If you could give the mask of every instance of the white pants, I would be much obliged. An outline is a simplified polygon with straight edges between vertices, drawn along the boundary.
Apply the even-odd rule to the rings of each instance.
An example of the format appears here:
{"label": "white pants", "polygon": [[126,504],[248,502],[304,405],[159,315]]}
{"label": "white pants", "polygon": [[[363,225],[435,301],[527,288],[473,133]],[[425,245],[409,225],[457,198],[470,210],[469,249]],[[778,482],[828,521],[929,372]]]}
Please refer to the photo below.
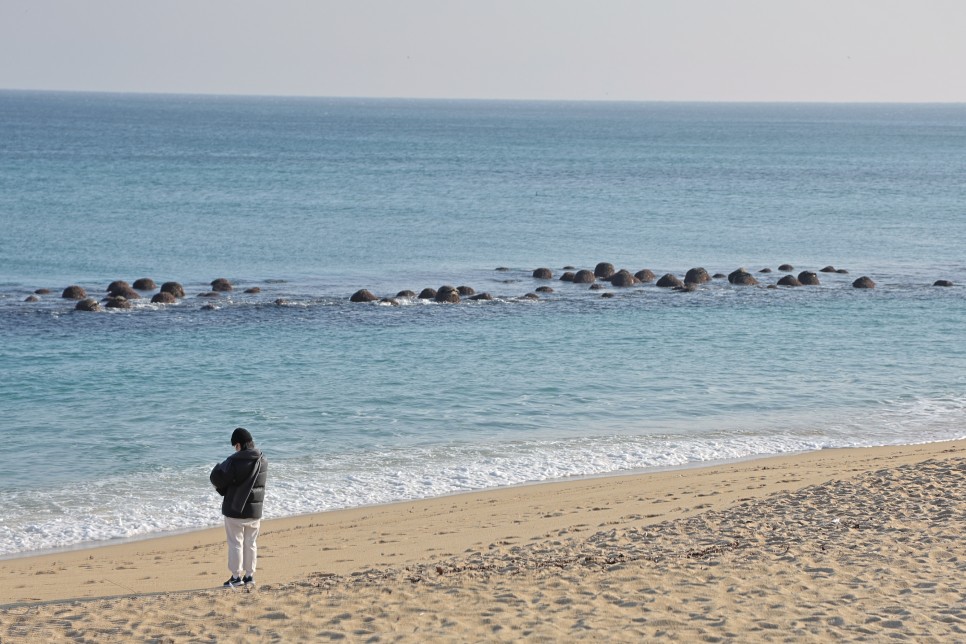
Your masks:
{"label": "white pants", "polygon": [[260,524],[260,519],[240,519],[225,517],[225,525],[228,547],[228,567],[232,576],[254,575],[256,567],[257,546],[256,541],[259,532]]}

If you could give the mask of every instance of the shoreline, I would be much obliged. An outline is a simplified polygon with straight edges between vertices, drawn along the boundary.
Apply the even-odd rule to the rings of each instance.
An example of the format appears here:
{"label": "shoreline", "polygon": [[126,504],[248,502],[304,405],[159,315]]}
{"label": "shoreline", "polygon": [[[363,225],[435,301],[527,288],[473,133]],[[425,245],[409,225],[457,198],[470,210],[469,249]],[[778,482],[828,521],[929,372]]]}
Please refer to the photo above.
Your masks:
{"label": "shoreline", "polygon": [[255,589],[222,589],[226,577],[224,533],[221,528],[86,550],[0,562],[0,641],[313,641],[486,642],[629,641],[825,641],[866,640],[959,641],[966,638],[966,485],[966,439],[909,446],[833,449],[698,468],[530,485],[263,522]]}
{"label": "shoreline", "polygon": [[[787,456],[793,456],[832,449],[854,449],[852,448],[819,448],[821,449],[789,452],[781,454],[761,454],[735,458],[714,459],[710,461],[694,462],[677,465],[655,466],[632,470],[568,476],[564,478],[522,482],[500,486],[469,490],[452,491],[437,496],[425,497],[359,505],[355,506],[263,519],[263,523],[292,520],[337,512],[353,510],[362,510],[437,499],[444,499],[464,495],[527,487],[569,482],[643,475],[682,470],[698,469]],[[214,525],[138,535],[101,541],[84,542],[72,545],[34,551],[19,552],[0,555],[0,563],[13,560],[70,553],[77,551],[92,550],[159,539],[178,537],[211,530],[222,530],[221,523]],[[962,439],[952,439],[948,441],[930,441],[933,442],[950,442]]]}
{"label": "shoreline", "polygon": [[[447,499],[453,497],[548,485],[603,479],[629,477],[725,466],[770,459],[793,458],[797,456],[840,450],[857,450],[953,443],[966,440],[965,436],[960,438],[936,440],[921,443],[899,444],[865,447],[831,447],[770,454],[762,454],[670,465],[653,466],[630,470],[568,476],[560,479],[535,480],[479,489],[454,491],[435,496],[383,502],[263,519],[263,524],[308,518],[340,512],[388,507],[395,505]],[[0,555],[0,567],[5,562],[38,557],[59,555],[178,537],[215,530],[222,530],[222,523],[209,526],[185,528],[177,530],[145,534],[99,541],[88,542],[42,550],[18,552]]]}
{"label": "shoreline", "polygon": [[[789,454],[724,460],[716,462],[663,467],[634,473],[604,474],[535,482],[447,494],[442,496],[348,508],[263,520],[259,546],[259,577],[267,577],[266,568],[273,569],[274,540],[294,532],[346,527],[356,521],[384,518],[391,524],[405,514],[428,513],[444,507],[473,506],[508,501],[540,504],[539,497],[570,497],[610,488],[636,487],[665,490],[678,480],[684,488],[706,477],[718,478],[725,472],[790,471],[802,466],[809,468],[795,479],[773,480],[766,484],[768,494],[795,488],[795,484],[810,485],[842,478],[857,467],[848,463],[855,457],[864,460],[914,458],[918,455],[938,453],[951,449],[966,452],[966,439],[906,445],[867,447],[831,448]],[[182,552],[203,550],[207,556],[205,562],[213,578],[220,578],[223,569],[224,529],[221,525],[160,535],[153,535],[41,553],[16,554],[0,560],[0,576],[7,577],[46,567],[70,568],[77,562],[143,558],[146,553]],[[35,600],[18,598],[16,594],[43,595],[41,601],[58,601],[103,596],[88,588],[78,588],[74,594],[60,580],[54,588],[46,588],[46,584],[29,584],[20,590],[32,588],[33,592],[15,593],[9,583],[0,590],[0,608]],[[693,507],[681,506],[670,512],[657,512],[645,518],[657,520],[689,516],[709,507],[736,500],[737,495],[711,490],[704,495],[719,497],[712,503],[698,503]],[[187,584],[168,581],[162,584],[163,592],[198,590],[213,587],[209,584]],[[316,564],[345,573],[353,572],[347,561],[332,561],[322,555]],[[385,553],[378,553],[373,561],[351,560],[361,568],[387,562]],[[826,460],[841,463],[843,472],[816,469],[816,464]],[[417,547],[417,552],[406,552],[407,561],[419,559],[416,555],[432,556],[433,549],[424,552]],[[292,576],[291,566],[281,566],[273,577]],[[119,586],[133,594],[141,591],[135,584]],[[363,551],[372,555],[375,550],[370,543]],[[85,566],[94,571],[102,566]]]}

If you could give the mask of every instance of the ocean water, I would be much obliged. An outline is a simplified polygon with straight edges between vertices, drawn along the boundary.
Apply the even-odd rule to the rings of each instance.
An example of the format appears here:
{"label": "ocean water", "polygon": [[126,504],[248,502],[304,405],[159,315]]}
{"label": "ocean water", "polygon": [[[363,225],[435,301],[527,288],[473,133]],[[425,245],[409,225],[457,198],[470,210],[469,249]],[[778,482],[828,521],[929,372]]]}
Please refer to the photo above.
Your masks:
{"label": "ocean water", "polygon": [[[206,479],[211,467],[229,454],[232,428],[247,426],[272,463],[265,513],[275,517],[506,485],[834,447],[949,440],[966,433],[966,105],[654,104],[312,99],[1,92],[0,97],[0,447],[4,500],[0,507],[0,557],[216,525],[220,500]],[[692,266],[723,274],[745,266],[761,284],[742,288],[719,278],[688,294],[648,285],[598,290],[558,280],[566,266],[591,269],[604,260],[620,268],[683,275]],[[75,283],[100,299],[111,280],[181,281],[188,295],[174,305],[150,305],[150,291],[129,310],[78,312],[59,292]],[[495,298],[452,305],[412,299],[356,304],[348,296],[363,287],[382,297],[444,285],[468,285]],[[786,261],[798,272],[832,265],[849,273],[819,273],[820,286],[773,288]],[[232,280],[236,289],[217,298],[199,297],[218,276]],[[872,291],[850,287],[863,274],[877,282]],[[554,271],[549,282],[531,277],[538,266]],[[52,291],[35,302],[24,301],[42,287]],[[554,290],[529,300],[540,285]]]}

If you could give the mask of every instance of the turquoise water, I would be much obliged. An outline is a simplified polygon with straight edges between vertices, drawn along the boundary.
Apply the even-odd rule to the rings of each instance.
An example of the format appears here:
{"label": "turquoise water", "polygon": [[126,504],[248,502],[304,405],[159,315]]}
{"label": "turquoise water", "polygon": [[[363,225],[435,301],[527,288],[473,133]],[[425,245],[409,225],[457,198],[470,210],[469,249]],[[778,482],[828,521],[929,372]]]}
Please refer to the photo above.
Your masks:
{"label": "turquoise water", "polygon": [[[206,479],[212,465],[226,456],[231,429],[248,426],[273,463],[266,513],[279,516],[525,482],[829,447],[921,442],[962,437],[966,395],[966,211],[966,106],[627,104],[341,100],[0,92],[0,435],[6,495],[0,514],[0,556],[215,525],[220,505]],[[556,279],[568,265],[592,269],[599,262],[680,275],[695,265],[725,274],[742,265],[757,274],[761,287],[737,287],[719,278],[689,294],[646,285],[597,291]],[[133,309],[82,314],[56,295],[71,283],[101,297],[109,281],[145,277],[183,282],[189,295],[174,306],[137,301]],[[468,285],[497,299],[449,306],[420,300],[353,305],[347,297],[362,287],[381,296],[446,284]],[[819,273],[821,286],[771,289],[786,261],[798,271],[833,265],[849,273]],[[216,276],[230,278],[237,288],[217,299],[198,298]],[[861,274],[875,279],[874,291],[850,287]],[[543,265],[556,273],[549,283],[530,276]],[[33,304],[23,301],[38,287],[54,291]],[[547,284],[555,290],[533,301],[522,297]],[[953,288],[931,287],[936,279],[953,280]]]}

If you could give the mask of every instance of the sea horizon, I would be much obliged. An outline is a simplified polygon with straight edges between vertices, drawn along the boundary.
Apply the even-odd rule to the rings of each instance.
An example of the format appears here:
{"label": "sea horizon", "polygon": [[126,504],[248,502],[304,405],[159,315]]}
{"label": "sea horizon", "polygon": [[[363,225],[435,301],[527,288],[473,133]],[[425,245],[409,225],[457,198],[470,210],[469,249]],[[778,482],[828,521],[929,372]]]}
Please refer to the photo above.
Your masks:
{"label": "sea horizon", "polygon": [[4,87],[0,92],[21,93],[72,94],[160,97],[185,97],[239,99],[331,100],[364,101],[416,101],[454,103],[464,102],[473,103],[528,103],[532,104],[547,103],[627,104],[712,105],[762,105],[785,106],[794,105],[819,106],[965,106],[965,101],[879,101],[790,99],[786,100],[658,99],[564,98],[517,98],[481,96],[477,97],[447,97],[392,95],[379,96],[373,95],[273,94],[192,92],[132,90],[22,88]]}

